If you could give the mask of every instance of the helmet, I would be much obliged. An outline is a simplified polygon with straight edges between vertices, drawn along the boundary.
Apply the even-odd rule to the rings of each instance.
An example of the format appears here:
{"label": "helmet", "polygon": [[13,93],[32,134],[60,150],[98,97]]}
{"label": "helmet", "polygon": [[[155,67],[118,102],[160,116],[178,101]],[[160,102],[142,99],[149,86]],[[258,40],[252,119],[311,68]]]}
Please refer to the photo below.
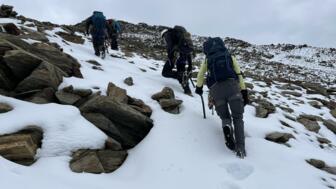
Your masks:
{"label": "helmet", "polygon": [[162,29],[161,36],[162,38],[164,35],[168,30],[169,29],[164,29],[163,31]]}

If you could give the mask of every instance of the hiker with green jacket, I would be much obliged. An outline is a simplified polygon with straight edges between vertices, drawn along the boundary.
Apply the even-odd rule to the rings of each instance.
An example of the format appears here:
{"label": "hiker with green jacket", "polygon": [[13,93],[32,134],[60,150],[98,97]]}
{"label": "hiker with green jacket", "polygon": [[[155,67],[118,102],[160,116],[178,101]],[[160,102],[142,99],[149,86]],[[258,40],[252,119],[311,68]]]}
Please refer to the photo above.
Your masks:
{"label": "hiker with green jacket", "polygon": [[[244,107],[248,102],[248,96],[244,80],[240,70],[240,68],[235,57],[231,56],[224,44],[223,39],[216,37],[218,38],[209,38],[203,45],[203,50],[206,56],[206,61],[202,64],[198,74],[196,92],[197,94],[202,95],[203,93],[204,76],[207,71],[206,83],[210,91],[210,95],[217,113],[222,121],[222,125],[227,147],[236,152],[237,157],[244,158],[246,155],[245,147],[244,124],[243,119]],[[232,127],[232,122],[233,120],[234,130]]]}

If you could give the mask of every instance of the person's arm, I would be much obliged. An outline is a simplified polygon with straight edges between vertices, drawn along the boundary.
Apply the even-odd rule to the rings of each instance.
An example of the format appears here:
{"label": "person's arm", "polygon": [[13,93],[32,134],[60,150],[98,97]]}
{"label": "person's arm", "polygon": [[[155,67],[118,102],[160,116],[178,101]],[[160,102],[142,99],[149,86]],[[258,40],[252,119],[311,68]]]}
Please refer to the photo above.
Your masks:
{"label": "person's arm", "polygon": [[233,67],[235,72],[238,76],[240,88],[242,90],[246,90],[246,87],[244,79],[241,71],[240,68],[239,64],[237,62],[236,58],[233,56],[232,55]]}
{"label": "person's arm", "polygon": [[92,20],[90,16],[86,21],[86,33],[89,34],[89,30],[91,23],[92,25]]}
{"label": "person's arm", "polygon": [[203,87],[205,78],[205,74],[207,71],[207,61],[205,60],[201,65],[200,69],[197,76],[197,87]]}

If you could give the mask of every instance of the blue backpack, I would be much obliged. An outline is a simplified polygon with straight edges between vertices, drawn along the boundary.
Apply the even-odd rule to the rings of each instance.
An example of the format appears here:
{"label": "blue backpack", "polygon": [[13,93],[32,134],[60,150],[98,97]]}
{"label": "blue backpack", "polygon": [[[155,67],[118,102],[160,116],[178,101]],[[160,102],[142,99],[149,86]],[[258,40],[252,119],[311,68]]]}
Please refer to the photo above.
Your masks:
{"label": "blue backpack", "polygon": [[225,81],[226,80],[230,78],[237,79],[238,79],[238,77],[233,68],[233,61],[231,55],[225,46],[225,45],[222,39],[218,37],[214,38],[209,38],[203,45],[203,50],[206,56],[207,60],[208,75],[207,76],[207,83],[208,87],[210,87],[217,82]]}
{"label": "blue backpack", "polygon": [[102,12],[95,11],[93,14],[93,16],[91,17],[93,28],[93,33],[95,37],[104,38],[105,36],[106,23],[106,19]]}

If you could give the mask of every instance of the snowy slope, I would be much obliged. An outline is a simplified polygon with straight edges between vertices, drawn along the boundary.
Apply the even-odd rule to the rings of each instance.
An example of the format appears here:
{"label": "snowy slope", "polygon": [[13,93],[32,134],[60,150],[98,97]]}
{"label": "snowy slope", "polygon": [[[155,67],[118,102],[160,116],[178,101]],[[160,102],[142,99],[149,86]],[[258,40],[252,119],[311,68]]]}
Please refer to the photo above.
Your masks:
{"label": "snowy slope", "polygon": [[[122,59],[108,56],[105,60],[98,58],[93,55],[92,45],[87,38],[84,45],[63,42],[61,38],[54,33],[60,30],[60,27],[48,32],[50,41],[58,43],[67,53],[79,60],[84,79],[72,78],[66,78],[61,87],[72,85],[76,88],[89,88],[105,92],[107,84],[111,81],[120,87],[127,89],[129,95],[141,99],[153,109],[154,127],[146,138],[136,147],[129,151],[129,155],[123,166],[114,173],[97,175],[91,174],[79,174],[71,172],[68,164],[70,160],[69,151],[81,148],[99,148],[105,139],[101,132],[81,117],[79,111],[73,107],[52,104],[48,105],[36,105],[0,96],[0,101],[9,103],[15,107],[15,111],[7,114],[0,115],[0,134],[11,133],[25,125],[42,125],[45,131],[42,148],[38,154],[39,160],[30,167],[20,166],[0,157],[0,168],[1,188],[56,189],[90,189],[94,188],[103,189],[107,188],[130,189],[134,188],[153,189],[161,188],[228,189],[294,189],[298,188],[313,189],[322,189],[328,186],[336,186],[336,176],[318,170],[306,163],[306,159],[314,158],[323,160],[332,166],[336,166],[336,136],[320,123],[321,129],[319,134],[307,131],[301,124],[291,121],[285,117],[286,113],[277,107],[277,112],[264,119],[255,117],[255,107],[246,105],[244,117],[246,130],[247,159],[242,160],[238,159],[225,146],[219,118],[207,109],[208,119],[202,119],[201,102],[199,96],[191,97],[185,95],[176,80],[163,78],[160,73],[164,62],[142,58],[136,55],[132,58]],[[323,118],[336,120],[331,116],[328,109],[324,107],[318,110],[307,104],[309,98],[327,98],[319,95],[309,95],[302,89],[303,96],[298,98],[303,104],[279,95],[281,90],[276,87],[284,84],[279,82],[268,87],[264,82],[247,79],[255,86],[254,90],[258,92],[266,92],[274,104],[286,104],[295,111],[292,116],[307,114],[322,115]],[[183,100],[181,114],[175,115],[164,112],[156,101],[152,100],[151,95],[159,91],[166,86],[173,88],[178,99]],[[291,148],[264,140],[266,134],[275,131],[279,131],[291,133],[296,137],[289,142]],[[316,140],[317,135],[328,139],[332,142],[331,146],[321,149]],[[93,70],[87,60],[97,60],[105,71]],[[129,76],[133,77],[135,85],[131,87],[124,84],[123,80]],[[282,127],[280,120],[287,122],[294,128]],[[118,56],[124,53],[112,51]]]}

